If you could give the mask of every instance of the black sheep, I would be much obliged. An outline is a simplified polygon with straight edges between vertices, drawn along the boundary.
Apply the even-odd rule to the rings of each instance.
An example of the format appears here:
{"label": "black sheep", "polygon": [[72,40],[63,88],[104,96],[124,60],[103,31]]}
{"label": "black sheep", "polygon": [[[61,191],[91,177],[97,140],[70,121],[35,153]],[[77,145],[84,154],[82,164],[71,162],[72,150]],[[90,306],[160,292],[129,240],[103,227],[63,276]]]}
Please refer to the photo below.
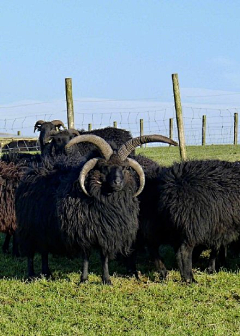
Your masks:
{"label": "black sheep", "polygon": [[65,157],[65,165],[63,157],[56,165],[47,164],[43,167],[33,170],[26,175],[16,192],[16,212],[18,224],[18,235],[21,252],[28,257],[28,277],[34,276],[33,259],[35,252],[39,252],[42,256],[42,273],[49,276],[50,272],[48,265],[48,253],[74,253],[82,250],[84,258],[81,280],[83,282],[87,280],[90,251],[94,247],[99,248],[102,259],[102,275],[103,283],[111,284],[108,269],[108,259],[114,257],[118,253],[127,254],[136,236],[138,225],[139,202],[136,196],[141,192],[144,186],[144,174],[140,165],[134,160],[127,157],[134,148],[142,143],[156,141],[174,143],[171,139],[160,136],[147,136],[133,139],[125,144],[115,153],[107,142],[95,135],[82,135],[71,140],[65,148],[68,152],[73,144],[88,141],[98,146],[102,154],[102,158],[96,158],[86,161],[85,157],[78,162],[69,164],[69,158]]}
{"label": "black sheep", "polygon": [[237,240],[240,234],[240,169],[238,165],[230,162],[215,160],[208,160],[204,161],[188,161],[180,163],[176,163],[170,167],[160,169],[151,195],[152,203],[145,199],[146,203],[142,203],[141,214],[141,228],[150,246],[160,273],[164,278],[166,275],[166,269],[159,256],[158,251],[159,244],[169,244],[173,246],[176,252],[176,256],[182,279],[188,282],[194,281],[192,270],[192,253],[194,248],[200,245],[206,246],[212,250],[210,257],[210,269],[215,269],[215,260],[221,247],[225,248],[230,243]]}
{"label": "black sheep", "polygon": [[38,120],[35,124],[34,129],[34,133],[36,130],[40,132],[39,139],[40,147],[42,156],[43,155],[51,155],[52,151],[52,146],[51,142],[52,140],[51,136],[52,132],[59,131],[60,127],[65,128],[64,123],[60,120],[54,120],[50,121]]}
{"label": "black sheep", "polygon": [[16,164],[12,162],[8,163],[0,160],[0,232],[5,233],[6,237],[2,249],[5,254],[9,247],[9,242],[11,237],[14,236],[13,249],[13,254],[18,256],[17,246],[15,242],[14,232],[15,232],[17,224],[16,225],[15,204],[15,191],[26,169],[25,165],[21,163]]}
{"label": "black sheep", "polygon": [[[107,127],[100,129],[96,129],[89,131],[82,130],[78,130],[79,134],[82,135],[92,134],[100,137],[110,144],[113,150],[118,150],[123,144],[132,139],[132,136],[130,132],[124,129],[117,128],[111,127]],[[74,146],[72,146],[72,147],[68,154],[68,156],[70,152],[71,154],[76,153],[86,156],[89,158],[93,158],[94,157],[99,156],[99,150],[96,145],[95,145],[91,143],[79,143]],[[134,152],[134,148],[132,152],[131,154],[135,153]]]}

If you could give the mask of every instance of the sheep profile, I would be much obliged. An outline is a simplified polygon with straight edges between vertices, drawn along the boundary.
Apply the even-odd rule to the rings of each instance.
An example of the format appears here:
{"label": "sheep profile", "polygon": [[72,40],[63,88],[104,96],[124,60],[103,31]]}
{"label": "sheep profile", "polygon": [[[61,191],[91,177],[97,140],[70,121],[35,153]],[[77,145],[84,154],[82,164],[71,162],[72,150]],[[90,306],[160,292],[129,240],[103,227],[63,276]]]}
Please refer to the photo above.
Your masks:
{"label": "sheep profile", "polygon": [[34,133],[36,130],[40,132],[39,139],[40,147],[42,156],[43,155],[48,155],[50,154],[52,150],[51,140],[51,132],[54,131],[59,131],[61,127],[65,129],[64,123],[60,120],[55,120],[49,121],[39,120],[35,123],[34,128]]}

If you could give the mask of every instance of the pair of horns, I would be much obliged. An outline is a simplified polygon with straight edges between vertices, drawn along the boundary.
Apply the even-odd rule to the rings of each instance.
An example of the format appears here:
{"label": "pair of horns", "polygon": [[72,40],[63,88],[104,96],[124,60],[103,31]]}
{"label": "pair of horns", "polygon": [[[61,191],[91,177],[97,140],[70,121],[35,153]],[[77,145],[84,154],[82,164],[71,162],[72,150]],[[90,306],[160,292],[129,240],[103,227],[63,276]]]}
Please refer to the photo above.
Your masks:
{"label": "pair of horns", "polygon": [[[178,143],[167,137],[160,135],[155,134],[153,135],[147,135],[131,139],[124,144],[118,149],[117,154],[119,156],[120,160],[124,161],[133,150],[140,145],[152,142],[156,142],[167,143],[178,147]],[[81,142],[90,142],[97,146],[101,152],[101,153],[106,160],[110,160],[109,159],[113,153],[113,150],[109,144],[102,138],[98,136],[91,134],[85,135],[80,135],[71,140],[65,147],[67,153],[69,153],[72,146]]]}
{"label": "pair of horns", "polygon": [[[40,130],[42,125],[45,123],[48,123],[48,122],[49,121],[39,120],[35,123],[34,130],[35,133],[36,129]],[[51,123],[55,126],[59,128],[60,127],[62,126],[64,129],[65,127],[64,123],[60,120],[53,120],[50,122],[49,123]]]}
{"label": "pair of horns", "polygon": [[[137,191],[134,195],[134,197],[138,196],[142,191],[144,187],[145,181],[145,176],[142,168],[139,163],[135,160],[126,157],[139,145],[151,142],[158,142],[167,143],[175,146],[179,145],[176,142],[169,138],[164,136],[154,134],[156,135],[148,135],[134,138],[128,141],[119,148],[116,154],[122,162],[127,159],[129,166],[133,168],[137,173],[139,175],[140,183],[139,189]],[[65,147],[66,152],[69,153],[72,146],[81,142],[90,142],[97,146],[101,152],[102,156],[108,161],[113,154],[113,150],[109,144],[102,138],[98,136],[91,134],[86,135],[80,135],[72,139]],[[80,183],[81,187],[85,194],[90,196],[86,190],[85,185],[85,179],[90,170],[94,168],[100,158],[95,158],[90,160],[84,165],[80,175]]]}

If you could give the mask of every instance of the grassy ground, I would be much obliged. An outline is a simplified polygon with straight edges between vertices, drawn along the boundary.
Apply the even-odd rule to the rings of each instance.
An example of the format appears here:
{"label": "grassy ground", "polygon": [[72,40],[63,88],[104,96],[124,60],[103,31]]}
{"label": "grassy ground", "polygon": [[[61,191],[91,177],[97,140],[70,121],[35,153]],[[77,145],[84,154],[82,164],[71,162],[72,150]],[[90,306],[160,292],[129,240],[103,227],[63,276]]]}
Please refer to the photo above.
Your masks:
{"label": "grassy ground", "polygon": [[[101,284],[99,259],[97,254],[93,255],[90,266],[91,271],[89,283],[79,285],[79,270],[81,266],[81,261],[76,259],[71,260],[64,258],[50,257],[50,265],[55,279],[48,281],[44,278],[31,282],[25,281],[26,269],[26,259],[13,259],[10,254],[6,256],[0,253],[0,335],[125,335],[202,335],[240,335],[240,274],[237,266],[239,259],[228,258],[229,269],[225,269],[214,275],[209,275],[203,271],[207,261],[207,253],[203,254],[199,262],[194,265],[194,273],[197,283],[190,285],[182,283],[177,269],[173,252],[168,247],[164,247],[160,250],[165,257],[169,274],[166,281],[159,281],[152,264],[144,257],[139,258],[138,267],[142,274],[140,282],[131,277],[124,277],[124,266],[115,260],[110,264],[113,286],[105,286]],[[240,159],[240,147],[228,146],[211,146],[207,147],[188,147],[188,158],[217,158],[235,161]],[[165,165],[169,165],[174,161],[179,161],[178,148],[164,147],[162,148],[145,148],[138,151]],[[40,258],[36,257],[36,270],[40,273]],[[2,245],[4,236],[0,234],[0,244]]]}
{"label": "grassy ground", "polygon": [[[232,161],[236,161],[240,160],[240,145],[235,146],[233,145],[211,145],[209,146],[191,146],[187,147],[187,159],[191,160],[194,159],[216,159]],[[137,149],[137,153],[143,154],[147,156],[161,164],[166,166],[170,165],[174,162],[180,162],[179,148],[171,146],[169,147],[163,146],[165,147],[150,147]]]}

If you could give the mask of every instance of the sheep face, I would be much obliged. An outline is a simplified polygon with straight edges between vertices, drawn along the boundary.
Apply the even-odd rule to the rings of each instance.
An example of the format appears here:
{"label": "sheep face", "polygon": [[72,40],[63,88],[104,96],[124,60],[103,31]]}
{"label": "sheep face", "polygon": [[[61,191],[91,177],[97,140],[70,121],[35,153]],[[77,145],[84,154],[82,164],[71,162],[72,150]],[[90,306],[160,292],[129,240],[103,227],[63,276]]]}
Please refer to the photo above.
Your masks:
{"label": "sheep face", "polygon": [[99,169],[101,173],[101,177],[103,189],[110,193],[110,192],[119,191],[123,189],[126,183],[127,177],[126,179],[127,172],[127,168],[124,166],[105,164],[99,163]]}
{"label": "sheep face", "polygon": [[41,125],[41,126],[39,138],[40,144],[44,145],[43,146],[52,141],[50,134],[51,131],[55,131],[56,130],[56,126],[50,122],[46,122]]}
{"label": "sheep face", "polygon": [[51,134],[52,144],[55,151],[55,155],[64,154],[66,154],[65,149],[65,147],[69,141],[79,134],[78,133],[76,130],[64,130],[59,132],[53,131],[49,134]]}
{"label": "sheep face", "polygon": [[134,180],[131,176],[127,165],[122,163],[121,165],[113,164],[100,159],[97,163],[93,170],[88,174],[86,181],[86,188],[89,192],[92,197],[98,195],[97,199],[101,195],[109,195],[120,192],[126,189],[127,185],[131,182],[131,188],[136,188],[136,184]]}
{"label": "sheep face", "polygon": [[52,143],[55,150],[55,154],[57,155],[60,154],[65,153],[65,149],[64,151],[66,145],[74,136],[70,134],[66,134],[58,133],[57,134],[52,136]]}

